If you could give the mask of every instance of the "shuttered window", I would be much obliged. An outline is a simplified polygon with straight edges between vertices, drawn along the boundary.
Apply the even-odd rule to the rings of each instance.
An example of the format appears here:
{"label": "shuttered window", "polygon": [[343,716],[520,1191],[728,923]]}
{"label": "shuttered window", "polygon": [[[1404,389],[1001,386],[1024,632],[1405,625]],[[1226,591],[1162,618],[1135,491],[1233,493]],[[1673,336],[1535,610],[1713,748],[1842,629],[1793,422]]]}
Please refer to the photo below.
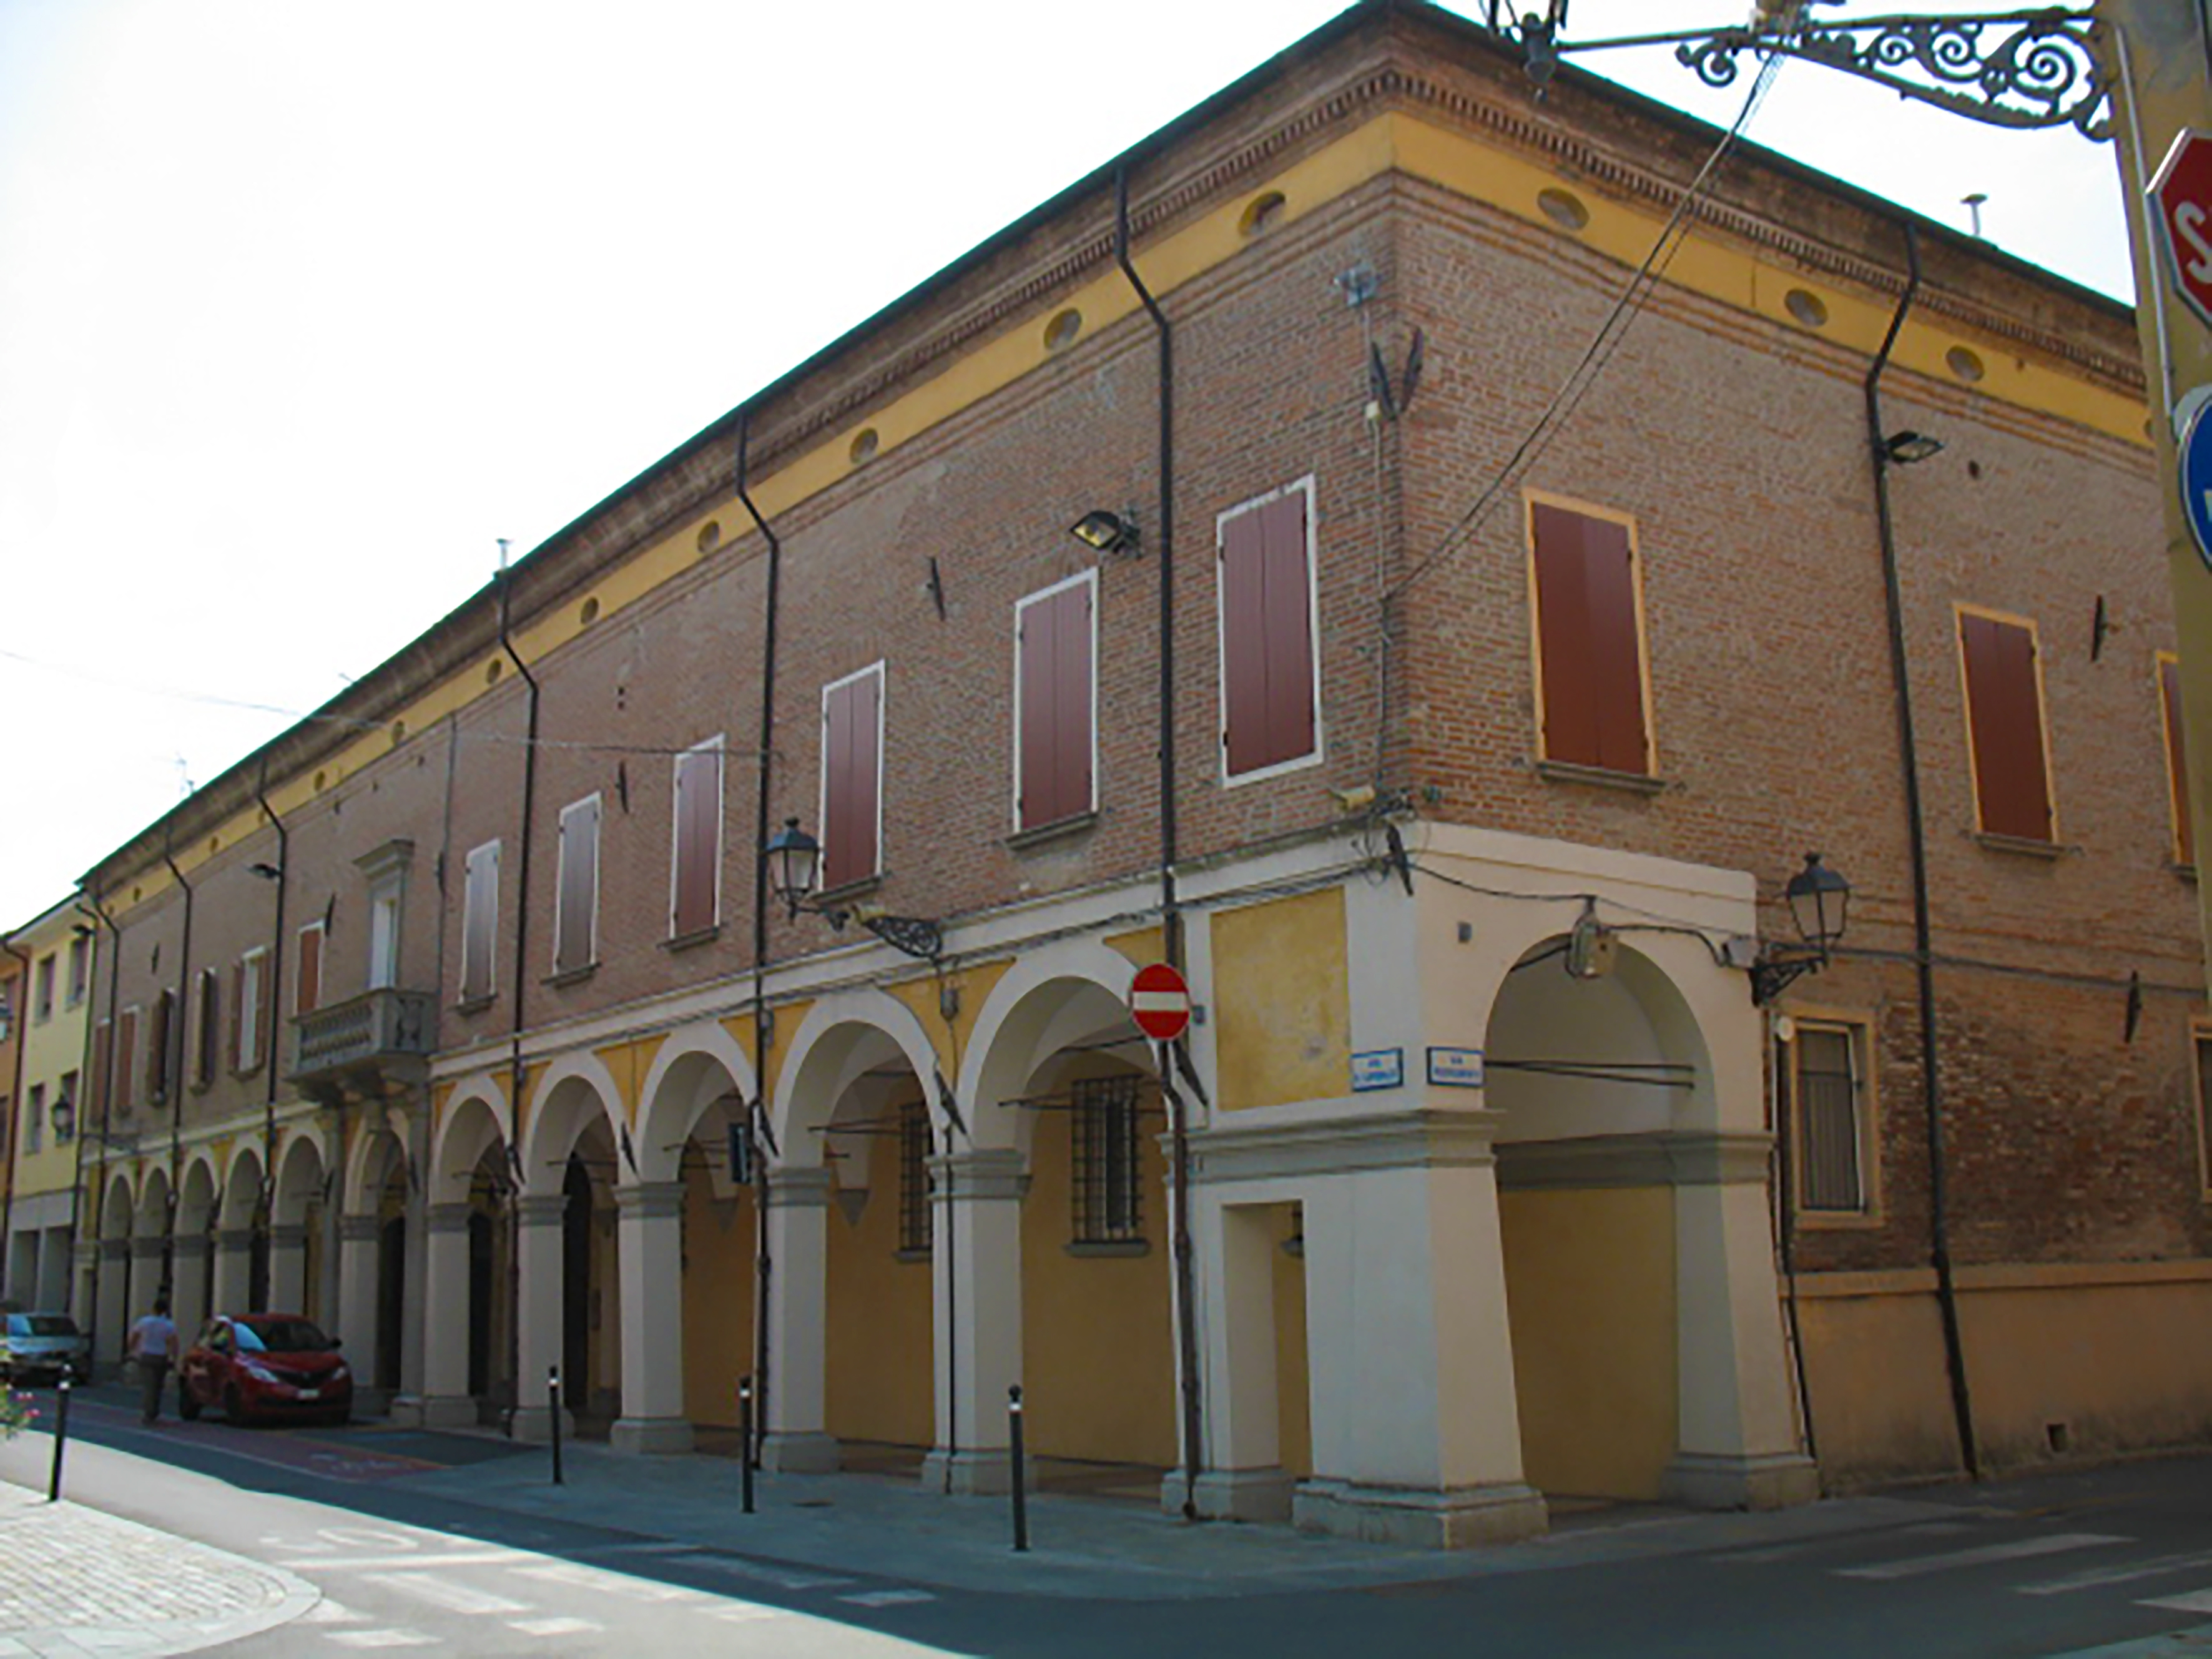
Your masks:
{"label": "shuttered window", "polygon": [[1862,1060],[1864,1030],[1854,1026],[1816,1024],[1802,1021],[1797,1024],[1795,1045],[1800,1146],[1799,1190],[1801,1209],[1816,1212],[1863,1213],[1868,1207],[1864,1164],[1867,1138]]}
{"label": "shuttered window", "polygon": [[1542,756],[1548,761],[1648,775],[1652,770],[1635,541],[1630,523],[1531,498],[1529,531]]}
{"label": "shuttered window", "polygon": [[119,1110],[128,1110],[136,1104],[137,1039],[140,1011],[133,1006],[124,1011],[118,1022],[115,1066],[115,1106]]}
{"label": "shuttered window", "polygon": [[239,962],[234,981],[232,1018],[234,1069],[241,1073],[252,1073],[262,1064],[270,1018],[271,983],[266,951],[258,949],[247,952]]}
{"label": "shuttered window", "polygon": [[218,1069],[222,1032],[220,1019],[220,974],[212,967],[201,969],[197,976],[198,1002],[196,1020],[196,1047],[192,1076],[194,1085],[202,1090],[212,1085]]}
{"label": "shuttered window", "polygon": [[1313,484],[1309,478],[1225,513],[1217,520],[1224,776],[1233,781],[1319,759],[1317,649],[1312,545]]}
{"label": "shuttered window", "polygon": [[2172,654],[2161,653],[2157,658],[2162,726],[2166,748],[2172,830],[2175,861],[2186,867],[2194,866],[2193,847],[2179,664]]}
{"label": "shuttered window", "polygon": [[2207,1198],[2212,1198],[2212,1032],[2199,1030],[2193,1036],[2199,1140],[2200,1180]]}
{"label": "shuttered window", "polygon": [[555,927],[554,970],[556,975],[586,968],[595,962],[601,799],[597,793],[564,807],[560,817],[557,900]]}
{"label": "shuttered window", "polygon": [[2049,788],[2036,639],[2033,624],[1961,609],[1958,616],[1978,828],[1988,834],[2045,842],[2054,840],[2053,813]]}
{"label": "shuttered window", "polygon": [[294,1014],[295,1018],[313,1012],[322,1004],[322,974],[325,927],[319,920],[301,929],[298,934]]}
{"label": "shuttered window", "polygon": [[823,887],[830,891],[879,874],[884,665],[879,663],[825,688],[823,699]]}
{"label": "shuttered window", "polygon": [[113,1028],[111,1021],[102,1018],[94,1027],[90,1054],[91,1073],[91,1096],[85,1107],[105,1115],[112,1104],[108,1097],[109,1084],[112,1074],[112,1054]]}
{"label": "shuttered window", "polygon": [[1021,601],[1016,612],[1016,830],[1037,829],[1088,813],[1094,809],[1095,572],[1089,572]]}
{"label": "shuttered window", "polygon": [[671,936],[678,939],[713,927],[718,921],[723,777],[723,738],[718,736],[678,757],[675,772]]}
{"label": "shuttered window", "polygon": [[466,1004],[489,1000],[495,992],[495,961],[499,907],[500,842],[495,841],[480,845],[468,853],[465,863],[460,1001]]}
{"label": "shuttered window", "polygon": [[153,1006],[147,1048],[145,1070],[145,1098],[156,1108],[167,1103],[173,1073],[172,1061],[173,1045],[181,1031],[176,1015],[176,993],[164,988]]}

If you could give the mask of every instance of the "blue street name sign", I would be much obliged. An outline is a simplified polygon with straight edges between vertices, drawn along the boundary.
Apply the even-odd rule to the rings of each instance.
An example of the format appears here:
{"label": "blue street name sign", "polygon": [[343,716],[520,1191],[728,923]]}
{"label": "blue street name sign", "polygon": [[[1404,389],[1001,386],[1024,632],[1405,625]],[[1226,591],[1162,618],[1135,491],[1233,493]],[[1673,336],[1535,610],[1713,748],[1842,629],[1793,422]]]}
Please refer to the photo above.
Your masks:
{"label": "blue street name sign", "polygon": [[2206,412],[2212,404],[2201,404],[2190,418],[2180,440],[2179,456],[2179,484],[2185,513],[2201,558],[2212,569],[2212,422],[2207,422]]}

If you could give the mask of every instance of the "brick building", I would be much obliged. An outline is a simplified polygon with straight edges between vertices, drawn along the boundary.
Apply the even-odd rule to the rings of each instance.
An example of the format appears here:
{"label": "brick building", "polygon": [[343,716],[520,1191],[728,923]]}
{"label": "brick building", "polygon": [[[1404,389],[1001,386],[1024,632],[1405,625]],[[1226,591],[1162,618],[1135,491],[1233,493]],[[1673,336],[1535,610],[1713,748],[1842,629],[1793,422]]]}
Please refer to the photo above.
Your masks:
{"label": "brick building", "polygon": [[[1771,1504],[1852,1480],[2206,1438],[2207,1182],[2196,1077],[2203,980],[2164,669],[2172,638],[2132,321],[2122,307],[1747,144],[1715,167],[1648,295],[1615,308],[1719,135],[1572,72],[1537,91],[1482,30],[1423,5],[1356,8],[982,246],[612,494],[363,681],[100,862],[84,881],[118,951],[92,1040],[101,1127],[78,1295],[110,1354],[149,1273],[169,1277],[184,1311],[270,1301],[324,1317],[397,1413],[545,1431],[551,1366],[583,1425],[637,1451],[680,1451],[734,1419],[734,1379],[761,1376],[771,1466],[908,1457],[948,1491],[1004,1482],[1006,1389],[1025,1386],[1031,1446],[1049,1457],[1161,1470],[1170,1505],[1449,1543],[1537,1531],[1560,1497]],[[1797,944],[1781,894],[1812,847],[1853,886],[1848,929],[1826,969],[1753,1000]],[[1166,956],[1185,966],[1201,1016],[1167,1074],[1125,1012],[1135,965]],[[822,851],[822,890],[787,908],[759,850],[788,821]],[[1514,455],[1598,339],[1604,370],[1533,459]]]}

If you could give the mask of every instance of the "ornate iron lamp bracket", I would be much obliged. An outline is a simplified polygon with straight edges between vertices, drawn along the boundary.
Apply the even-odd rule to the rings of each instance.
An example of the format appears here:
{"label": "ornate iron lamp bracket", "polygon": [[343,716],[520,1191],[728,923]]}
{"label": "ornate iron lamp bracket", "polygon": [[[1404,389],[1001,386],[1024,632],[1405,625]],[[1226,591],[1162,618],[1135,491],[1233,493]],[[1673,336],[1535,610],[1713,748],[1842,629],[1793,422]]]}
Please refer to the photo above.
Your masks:
{"label": "ornate iron lamp bracket", "polygon": [[891,947],[910,957],[933,962],[939,961],[943,954],[943,934],[938,924],[930,920],[885,915],[856,915],[859,924]]}

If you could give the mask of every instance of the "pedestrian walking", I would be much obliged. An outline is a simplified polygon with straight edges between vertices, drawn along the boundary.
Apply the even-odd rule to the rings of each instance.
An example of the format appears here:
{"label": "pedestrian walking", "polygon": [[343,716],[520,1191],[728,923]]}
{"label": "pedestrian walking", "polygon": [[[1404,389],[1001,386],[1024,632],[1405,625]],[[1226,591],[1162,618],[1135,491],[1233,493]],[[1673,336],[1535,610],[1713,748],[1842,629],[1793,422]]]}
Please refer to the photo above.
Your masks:
{"label": "pedestrian walking", "polygon": [[137,1366],[141,1389],[143,1420],[149,1425],[158,1422],[166,1377],[179,1355],[179,1334],[169,1315],[169,1304],[166,1296],[156,1297],[151,1312],[133,1324],[127,1345],[127,1355]]}

